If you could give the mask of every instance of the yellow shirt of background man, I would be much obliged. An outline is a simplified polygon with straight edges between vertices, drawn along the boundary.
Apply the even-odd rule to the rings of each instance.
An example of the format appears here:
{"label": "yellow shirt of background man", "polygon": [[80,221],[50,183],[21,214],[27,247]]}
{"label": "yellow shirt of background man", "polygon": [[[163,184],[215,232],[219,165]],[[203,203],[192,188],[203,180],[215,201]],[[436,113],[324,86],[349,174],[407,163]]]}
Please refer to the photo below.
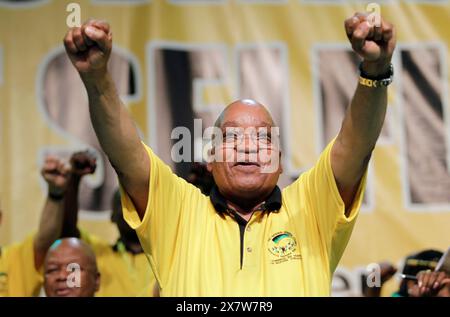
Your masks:
{"label": "yellow shirt of background man", "polygon": [[42,285],[43,279],[42,274],[35,269],[34,258],[34,235],[30,235],[22,242],[5,247],[2,248],[0,258],[0,296],[24,297],[37,296]]}
{"label": "yellow shirt of background man", "polygon": [[140,220],[131,200],[122,190],[122,201],[124,217],[131,227],[135,228],[161,288],[161,296],[329,296],[332,276],[347,244],[362,201],[365,181],[363,177],[348,217],[344,216],[345,206],[338,191],[331,167],[330,156],[332,143],[330,143],[313,168],[303,174],[292,184],[282,191],[282,206],[278,212],[255,212],[246,226],[244,237],[242,268],[240,261],[240,233],[238,223],[227,213],[223,216],[216,212],[209,198],[198,189],[178,177],[146,146],[151,163],[149,197],[144,219]]}
{"label": "yellow shirt of background man", "polygon": [[152,272],[147,258],[144,253],[134,254],[126,251],[123,245],[119,244],[119,247],[115,251],[111,245],[95,236],[88,234],[85,230],[80,230],[81,234],[81,239],[89,244],[92,248],[96,256],[98,268],[101,275],[100,290],[95,294],[101,297],[125,297],[148,296],[152,296],[155,282],[155,278]]}

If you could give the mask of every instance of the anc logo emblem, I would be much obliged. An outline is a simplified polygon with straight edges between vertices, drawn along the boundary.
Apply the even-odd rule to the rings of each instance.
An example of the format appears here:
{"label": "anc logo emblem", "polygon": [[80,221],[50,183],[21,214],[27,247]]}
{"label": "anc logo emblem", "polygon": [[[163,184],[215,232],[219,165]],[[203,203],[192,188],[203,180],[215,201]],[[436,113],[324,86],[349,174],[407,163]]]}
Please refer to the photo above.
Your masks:
{"label": "anc logo emblem", "polygon": [[297,243],[294,237],[291,233],[287,232],[282,232],[274,234],[269,240],[268,243],[268,248],[270,252],[274,255],[278,257],[285,257],[294,253],[297,249]]}

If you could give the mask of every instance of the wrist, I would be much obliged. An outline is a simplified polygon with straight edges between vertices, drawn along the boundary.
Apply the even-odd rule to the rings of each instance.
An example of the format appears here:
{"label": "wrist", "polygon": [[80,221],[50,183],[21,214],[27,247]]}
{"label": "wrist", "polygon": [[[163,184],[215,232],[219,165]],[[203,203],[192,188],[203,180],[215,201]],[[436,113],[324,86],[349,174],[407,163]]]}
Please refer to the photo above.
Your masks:
{"label": "wrist", "polygon": [[82,175],[80,175],[76,173],[72,173],[69,180],[69,184],[72,185],[78,185],[81,181]]}
{"label": "wrist", "polygon": [[62,188],[51,187],[50,185],[48,192],[48,198],[49,198],[56,201],[61,200],[64,198],[66,190]]}
{"label": "wrist", "polygon": [[390,58],[389,60],[379,61],[374,62],[368,61],[363,61],[361,64],[360,70],[369,78],[373,79],[377,78],[381,78],[388,77],[390,72],[390,67],[391,63]]}
{"label": "wrist", "polygon": [[109,95],[112,93],[116,93],[114,83],[110,74],[107,70],[106,72],[88,76],[83,79],[83,82],[87,91],[89,100],[97,98],[104,95]]}
{"label": "wrist", "polygon": [[64,192],[60,193],[50,192],[48,194],[48,198],[53,201],[60,201],[64,199],[65,195],[65,193]]}
{"label": "wrist", "polygon": [[393,81],[394,71],[392,63],[388,63],[387,67],[383,64],[372,64],[365,62],[361,62],[359,67],[360,73],[359,80],[359,84],[366,87],[373,88],[384,88],[390,85]]}
{"label": "wrist", "polygon": [[82,80],[86,87],[91,86],[95,86],[100,83],[106,80],[106,79],[109,75],[109,73],[106,67],[100,69],[88,72],[81,72],[79,73]]}

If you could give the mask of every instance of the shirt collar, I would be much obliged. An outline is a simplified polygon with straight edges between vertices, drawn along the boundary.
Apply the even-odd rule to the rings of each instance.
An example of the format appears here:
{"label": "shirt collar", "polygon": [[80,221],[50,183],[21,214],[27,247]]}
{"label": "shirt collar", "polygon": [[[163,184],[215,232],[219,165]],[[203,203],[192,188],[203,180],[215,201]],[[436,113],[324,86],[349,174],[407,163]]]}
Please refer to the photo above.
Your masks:
{"label": "shirt collar", "polygon": [[[280,188],[277,185],[263,204],[262,207],[263,210],[269,212],[277,212],[281,208],[282,202],[282,196]],[[217,186],[215,185],[212,189],[210,193],[210,199],[217,213],[222,214],[228,212],[228,206],[225,198],[221,195]]]}

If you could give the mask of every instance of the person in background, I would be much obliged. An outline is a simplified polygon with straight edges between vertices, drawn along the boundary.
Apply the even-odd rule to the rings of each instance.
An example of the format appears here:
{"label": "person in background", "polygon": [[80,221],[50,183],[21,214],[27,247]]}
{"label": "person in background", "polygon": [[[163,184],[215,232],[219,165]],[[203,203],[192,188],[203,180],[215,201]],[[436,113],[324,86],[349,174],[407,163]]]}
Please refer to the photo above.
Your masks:
{"label": "person in background", "polygon": [[[424,250],[406,257],[404,267],[401,273],[407,278],[403,278],[398,291],[392,296],[410,297],[437,296],[438,292],[442,289],[440,283],[437,289],[433,289],[433,282],[429,290],[428,281],[434,281],[438,276],[441,283],[441,278],[445,278],[445,273],[441,272],[434,272],[438,262],[443,255],[441,251],[430,249]],[[417,278],[410,278],[415,276]]]}
{"label": "person in background", "polygon": [[212,189],[215,185],[214,179],[212,175],[208,170],[206,164],[202,163],[194,162],[192,165],[190,172],[186,180],[187,182],[192,184],[201,190],[202,194],[209,195]]}
{"label": "person in background", "polygon": [[[67,187],[70,167],[66,165],[60,160],[52,156],[48,156],[45,160],[41,173],[48,186],[48,194],[41,215],[39,227],[37,233],[31,234],[23,241],[0,249],[0,296],[26,297],[38,295],[43,281],[41,270],[48,249],[52,244],[60,235],[60,231],[63,218],[63,199]],[[0,223],[2,213],[0,209]]]}
{"label": "person in background", "polygon": [[131,296],[152,296],[155,279],[136,233],[123,219],[119,190],[114,195],[112,201],[112,209],[111,220],[117,227],[120,236],[113,245],[86,231],[78,228],[79,188],[82,177],[95,171],[96,165],[95,158],[87,151],[74,153],[71,158],[71,163],[73,167],[68,185],[66,199],[64,207],[64,218],[61,238],[68,237],[79,238],[87,243],[93,250],[97,258],[99,270],[102,276],[99,290],[95,296]]}
{"label": "person in background", "polygon": [[96,256],[88,244],[76,238],[66,238],[55,241],[48,251],[44,265],[44,289],[47,297],[94,297],[95,293],[99,290],[101,277],[97,267]]}
{"label": "person in background", "polygon": [[[423,280],[424,284],[428,285],[428,280],[433,281],[439,276],[439,281],[445,277],[437,272],[433,272],[440,258],[442,257],[443,253],[436,250],[428,249],[410,255],[405,258],[403,268],[401,272],[402,279],[398,290],[391,295],[394,297],[407,297],[430,296],[433,292],[426,291],[427,285],[424,289],[419,289],[419,277]],[[379,263],[380,267],[381,283],[380,287],[367,287],[364,277],[363,282],[363,295],[366,297],[377,297],[381,296],[382,289],[383,285],[393,277],[397,271],[394,265],[388,262]],[[431,279],[427,278],[431,273]]]}
{"label": "person in background", "polygon": [[381,294],[383,285],[393,277],[397,271],[397,269],[391,262],[385,261],[387,262],[382,262],[378,263],[380,270],[380,286],[375,286],[369,287],[367,282],[368,272],[366,274],[362,274],[361,278],[362,294],[365,297],[381,297]]}
{"label": "person in background", "polygon": [[417,274],[417,283],[412,286],[409,290],[409,297],[450,297],[450,274],[444,272],[432,271],[428,270],[426,271],[422,271]]}

